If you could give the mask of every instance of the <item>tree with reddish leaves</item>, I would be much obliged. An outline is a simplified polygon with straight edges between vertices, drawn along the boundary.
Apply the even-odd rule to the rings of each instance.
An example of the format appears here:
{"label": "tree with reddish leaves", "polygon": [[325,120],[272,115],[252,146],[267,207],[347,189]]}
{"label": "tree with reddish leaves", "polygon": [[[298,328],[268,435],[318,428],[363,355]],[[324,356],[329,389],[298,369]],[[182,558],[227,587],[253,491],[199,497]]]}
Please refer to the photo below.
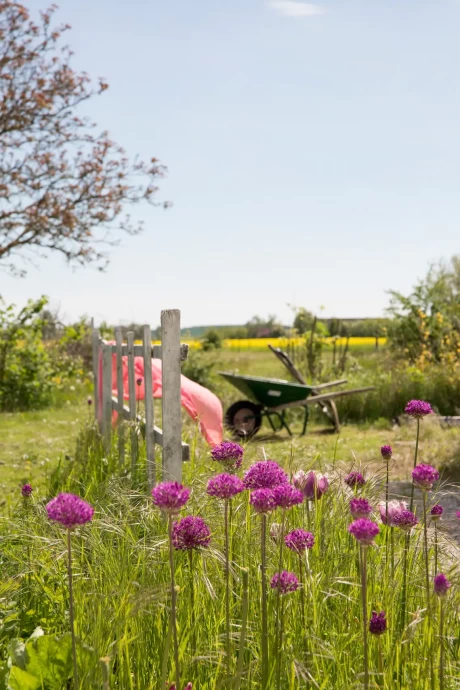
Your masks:
{"label": "tree with reddish leaves", "polygon": [[139,160],[130,161],[123,150],[109,138],[107,132],[96,133],[93,122],[77,116],[78,106],[106,90],[108,85],[102,80],[94,87],[86,73],[78,74],[70,67],[72,52],[67,46],[60,47],[61,36],[71,27],[67,25],[52,27],[55,5],[41,13],[37,23],[32,20],[25,6],[9,0],[0,0],[0,267],[23,275],[26,271],[17,268],[17,259],[32,259],[34,255],[45,256],[50,252],[60,253],[71,263],[94,264],[102,270],[107,263],[106,246],[115,242],[119,230],[134,234],[142,230],[142,224],[133,224],[125,211],[126,206],[144,201],[152,204],[156,190],[155,181],[165,171],[155,158],[146,163]]}

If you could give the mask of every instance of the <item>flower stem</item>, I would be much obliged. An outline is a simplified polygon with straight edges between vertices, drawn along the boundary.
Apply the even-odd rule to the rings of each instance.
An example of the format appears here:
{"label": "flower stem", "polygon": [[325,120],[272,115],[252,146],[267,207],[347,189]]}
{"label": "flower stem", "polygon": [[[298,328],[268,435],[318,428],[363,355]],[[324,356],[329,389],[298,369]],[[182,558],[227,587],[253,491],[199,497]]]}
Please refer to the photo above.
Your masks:
{"label": "flower stem", "polygon": [[[420,420],[421,419],[417,418],[416,442],[415,448],[414,461],[413,468],[414,466],[414,469],[417,464],[418,452],[419,442]],[[414,484],[412,481],[411,492],[410,506],[409,510],[413,513],[414,495]]]}
{"label": "flower stem", "polygon": [[266,542],[267,518],[264,513],[261,517],[261,587],[262,599],[261,603],[262,625],[261,664],[262,666],[262,690],[267,690],[268,686],[268,632],[267,609],[267,593],[266,570]]}
{"label": "flower stem", "polygon": [[[274,648],[276,667],[276,676],[278,679],[280,668],[280,648],[279,644],[280,630],[280,601],[281,597],[280,588],[277,586],[276,599],[276,612],[275,625]],[[278,567],[278,577],[281,573],[282,569],[285,523],[285,510],[282,511],[282,516],[279,546],[280,544]]]}
{"label": "flower stem", "polygon": [[401,617],[401,633],[404,629],[406,620],[406,611],[407,589],[407,575],[408,555],[410,535],[406,534],[404,537],[403,567],[403,581],[402,594]]}
{"label": "flower stem", "polygon": [[384,665],[383,661],[382,642],[381,636],[379,635],[377,640],[378,646],[378,662],[379,678],[378,682],[379,686],[384,686]]}
{"label": "flower stem", "polygon": [[360,547],[361,549],[361,584],[362,604],[363,626],[363,640],[364,662],[364,690],[368,690],[369,686],[368,657],[368,644],[367,627],[368,623],[367,618],[367,593],[366,570],[367,546],[364,545]]}
{"label": "flower stem", "polygon": [[72,650],[74,673],[74,689],[79,690],[78,669],[77,663],[76,644],[74,624],[74,611],[73,588],[72,566],[71,545],[71,530],[67,528],[67,533],[68,571],[69,593],[69,611],[71,631]]}
{"label": "flower stem", "polygon": [[430,589],[429,574],[428,551],[427,526],[426,498],[426,491],[423,491],[423,506],[424,528],[424,544],[425,566],[426,593],[427,603],[427,611],[429,617],[430,615]]}
{"label": "flower stem", "polygon": [[279,690],[281,686],[280,684],[281,678],[281,659],[283,658],[282,649],[283,644],[284,622],[284,596],[281,600],[280,615],[279,638],[279,642],[277,645],[278,650],[277,653],[276,683],[275,688]]}
{"label": "flower stem", "polygon": [[386,528],[385,532],[386,532],[385,536],[386,558],[386,573],[387,571],[389,561],[388,544],[388,540],[389,536],[388,531],[390,529],[388,525],[388,513],[389,491],[389,458],[387,455],[386,462],[386,492],[385,496],[386,516],[386,523],[385,521]]}
{"label": "flower stem", "polygon": [[246,638],[249,603],[249,598],[248,594],[249,590],[249,571],[243,568],[242,573],[243,586],[242,603],[241,626],[237,666],[237,677],[235,690],[239,690],[241,684],[241,680],[243,669],[244,655]]}
{"label": "flower stem", "polygon": [[436,575],[438,571],[438,545],[437,524],[437,520],[434,520],[434,524],[435,544],[435,561],[434,574]]}
{"label": "flower stem", "polygon": [[174,555],[172,535],[173,522],[171,513],[168,517],[169,554],[171,582],[171,625],[173,633],[174,656],[175,664],[176,687],[180,688],[180,677],[179,652],[177,632],[176,609],[176,604],[177,594],[175,586],[175,578]]}
{"label": "flower stem", "polygon": [[189,561],[189,570],[190,592],[191,623],[191,646],[193,656],[196,652],[196,625],[195,602],[194,580],[193,563],[193,549],[189,549],[188,553]]}
{"label": "flower stem", "polygon": [[391,570],[392,582],[394,579],[395,572],[394,555],[394,529],[392,526],[390,529],[390,539],[391,561]]}
{"label": "flower stem", "polygon": [[227,675],[230,679],[231,671],[231,653],[230,630],[230,584],[229,577],[230,573],[229,568],[229,531],[228,514],[229,500],[224,500],[224,514],[225,536],[225,607],[226,629],[226,663]]}
{"label": "flower stem", "polygon": [[302,629],[306,630],[305,629],[305,586],[304,582],[303,571],[302,555],[299,551],[298,557],[299,555],[299,575],[300,587],[301,609],[301,621]]}
{"label": "flower stem", "polygon": [[444,612],[443,597],[440,597],[440,670],[439,674],[440,682],[440,690],[444,690],[444,639],[443,635],[444,627]]}

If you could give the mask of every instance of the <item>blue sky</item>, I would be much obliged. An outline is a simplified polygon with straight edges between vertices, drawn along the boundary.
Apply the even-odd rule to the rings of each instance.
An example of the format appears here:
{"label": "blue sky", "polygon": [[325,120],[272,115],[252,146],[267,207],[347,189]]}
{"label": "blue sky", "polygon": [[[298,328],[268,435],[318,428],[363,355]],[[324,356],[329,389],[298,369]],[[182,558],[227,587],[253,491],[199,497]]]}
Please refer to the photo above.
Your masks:
{"label": "blue sky", "polygon": [[[460,252],[460,81],[457,74],[460,61],[460,0],[320,0],[315,4],[291,0],[133,0],[117,3],[106,0],[60,0],[59,18],[74,27],[67,38],[75,52],[74,67],[107,78],[111,89],[89,106],[91,116],[133,155],[156,156],[168,167],[168,177],[160,183],[159,199],[174,202],[169,210],[142,208],[146,231],[113,250],[110,267],[104,275],[90,269],[72,271],[60,258],[51,258],[30,269],[25,281],[2,276],[0,290],[5,300],[19,302],[45,292],[69,319],[84,313],[112,322],[141,321],[157,325],[161,308],[181,308],[183,326],[211,323],[243,323],[255,314],[274,314],[289,322],[292,304],[339,317],[380,315],[388,302],[387,289],[408,291],[430,262]],[[36,11],[44,4],[33,0],[29,6]]]}

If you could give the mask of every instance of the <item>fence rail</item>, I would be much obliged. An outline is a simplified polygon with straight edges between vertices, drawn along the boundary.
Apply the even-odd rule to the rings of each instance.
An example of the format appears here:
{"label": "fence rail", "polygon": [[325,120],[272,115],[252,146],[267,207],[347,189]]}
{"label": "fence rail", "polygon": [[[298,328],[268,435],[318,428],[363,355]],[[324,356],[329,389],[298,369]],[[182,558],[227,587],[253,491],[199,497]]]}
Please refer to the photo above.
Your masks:
{"label": "fence rail", "polygon": [[[182,462],[189,459],[189,446],[182,441],[181,384],[181,362],[187,360],[188,346],[180,343],[180,310],[166,310],[161,312],[161,345],[151,344],[151,329],[149,325],[144,325],[142,344],[134,344],[134,332],[127,332],[127,343],[122,343],[122,332],[120,327],[115,329],[115,343],[101,339],[98,329],[93,330],[92,341],[95,413],[107,452],[112,450],[112,413],[117,412],[118,455],[121,466],[125,461],[126,425],[129,429],[132,468],[134,471],[139,459],[139,429],[145,441],[148,484],[153,487],[160,471],[156,461],[156,446],[162,447],[162,480],[182,480]],[[162,429],[155,425],[152,373],[152,358],[162,359]],[[137,409],[135,366],[135,357],[142,357],[144,370],[144,402],[145,416],[140,415]],[[126,358],[128,378],[128,405],[125,404],[124,392],[123,357]],[[116,370],[116,381],[111,380]],[[118,395],[112,395],[115,387]],[[112,363],[115,357],[115,368]]]}

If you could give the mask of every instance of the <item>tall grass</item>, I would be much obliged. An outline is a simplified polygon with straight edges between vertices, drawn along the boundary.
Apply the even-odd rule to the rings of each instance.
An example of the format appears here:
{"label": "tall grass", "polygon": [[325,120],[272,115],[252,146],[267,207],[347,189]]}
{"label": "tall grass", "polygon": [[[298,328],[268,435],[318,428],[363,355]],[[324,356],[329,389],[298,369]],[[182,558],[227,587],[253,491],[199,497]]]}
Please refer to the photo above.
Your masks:
{"label": "tall grass", "polygon": [[[129,465],[119,471],[116,450],[107,458],[92,427],[81,436],[76,461],[64,471],[61,467],[51,480],[50,493],[73,491],[92,503],[96,510],[92,523],[73,534],[74,594],[81,688],[107,688],[125,690],[163,690],[166,682],[174,680],[170,610],[171,605],[167,523],[148,495],[143,456],[136,476],[131,476]],[[230,613],[234,676],[226,678],[226,630],[224,505],[206,495],[206,481],[215,469],[209,461],[194,459],[184,466],[184,483],[192,488],[192,497],[182,514],[201,515],[212,528],[212,546],[193,555],[195,618],[191,609],[189,560],[186,553],[175,553],[175,580],[177,595],[177,626],[182,688],[190,680],[198,690],[228,688],[261,689],[261,636],[260,561],[261,519],[252,512],[247,491],[234,498],[231,520]],[[316,542],[303,563],[303,606],[299,590],[284,599],[283,647],[279,654],[280,682],[275,684],[276,592],[268,591],[266,602],[268,619],[270,688],[337,690],[363,687],[362,596],[356,546],[348,533],[350,494],[342,479],[344,468],[332,460],[327,468],[332,486],[309,514]],[[432,663],[439,678],[440,642],[438,635],[440,607],[427,616],[422,526],[415,529],[409,541],[407,597],[408,621],[402,631],[398,625],[402,594],[403,533],[396,533],[394,576],[386,561],[385,527],[367,554],[367,611],[386,610],[389,628],[381,640],[369,637],[369,688],[424,690],[430,687],[428,671]],[[65,535],[46,518],[45,498],[35,497],[26,523],[20,501],[15,513],[0,523],[1,553],[0,645],[1,659],[7,659],[10,639],[27,637],[39,624],[47,633],[60,634],[69,631]],[[458,549],[440,534],[438,546],[439,568],[449,575],[452,587],[442,609],[444,634],[443,665],[444,688],[454,690],[460,676],[460,580]],[[384,493],[385,473],[382,465],[382,474],[369,479],[362,492],[375,507]],[[284,517],[285,531],[306,526],[307,516],[304,505],[292,508]],[[269,578],[279,569],[280,547],[267,539],[267,574]],[[282,568],[299,573],[298,555],[284,548]],[[290,473],[302,467],[302,457],[277,457]],[[246,449],[245,467],[258,458],[255,448]],[[269,517],[269,523],[282,521],[277,511]],[[428,538],[432,569],[434,553]],[[383,665],[379,660],[380,643]]]}

